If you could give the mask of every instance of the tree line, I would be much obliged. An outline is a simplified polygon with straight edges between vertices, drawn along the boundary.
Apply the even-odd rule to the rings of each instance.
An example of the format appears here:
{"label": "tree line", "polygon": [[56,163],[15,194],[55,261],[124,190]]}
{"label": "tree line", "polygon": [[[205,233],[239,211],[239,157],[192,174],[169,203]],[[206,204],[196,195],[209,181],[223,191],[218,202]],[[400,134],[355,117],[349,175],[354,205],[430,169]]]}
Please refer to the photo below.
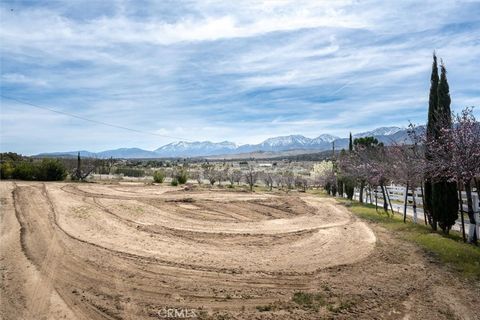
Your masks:
{"label": "tree line", "polygon": [[163,183],[166,177],[170,177],[172,185],[184,184],[189,179],[195,180],[200,186],[206,182],[211,186],[227,184],[230,187],[238,186],[242,183],[246,184],[249,188],[251,192],[257,184],[263,184],[268,190],[272,191],[274,187],[283,190],[287,192],[298,187],[301,191],[305,191],[314,184],[309,174],[305,174],[295,173],[290,170],[283,170],[259,169],[252,165],[248,165],[242,169],[226,165],[219,167],[215,164],[206,162],[196,169],[191,169],[183,167],[163,169],[158,170],[153,173],[154,182],[159,183]]}
{"label": "tree line", "polygon": [[8,153],[0,153],[0,178],[3,179],[36,180],[43,181],[53,181],[64,180],[67,175],[66,169],[62,162],[56,159],[47,159],[37,160],[29,159],[15,153],[8,152]]}

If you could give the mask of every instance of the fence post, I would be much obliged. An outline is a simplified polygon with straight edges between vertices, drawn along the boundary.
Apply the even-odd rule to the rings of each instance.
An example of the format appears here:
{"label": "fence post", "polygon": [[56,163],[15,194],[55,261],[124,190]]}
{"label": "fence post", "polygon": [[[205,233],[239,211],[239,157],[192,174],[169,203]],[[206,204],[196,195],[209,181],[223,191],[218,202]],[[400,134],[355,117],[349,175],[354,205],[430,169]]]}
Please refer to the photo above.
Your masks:
{"label": "fence post", "polygon": [[475,225],[471,224],[470,223],[470,228],[473,228],[476,233],[477,239],[479,239],[480,228],[480,224],[479,199],[478,194],[472,194],[473,209],[474,213]]}
{"label": "fence post", "polygon": [[415,192],[416,190],[414,189],[412,194],[413,206],[413,220],[414,224],[417,224],[417,214],[416,197]]}
{"label": "fence post", "polygon": [[386,196],[390,206],[392,213],[392,217],[394,214],[394,212],[391,200],[388,189],[388,187],[385,187]]}
{"label": "fence post", "polygon": [[462,184],[458,183],[458,193],[459,207],[461,218],[462,237],[464,242],[466,242],[465,224],[464,219],[463,201],[462,196],[461,185]]}
{"label": "fence post", "polygon": [[404,224],[406,221],[407,214],[407,210],[408,194],[409,184],[408,181],[405,188],[404,201],[404,209],[403,218]]}
{"label": "fence post", "polygon": [[425,205],[424,192],[423,182],[421,183],[420,184],[421,191],[422,197],[422,204],[424,219],[425,225],[427,225],[427,213],[425,209]]}

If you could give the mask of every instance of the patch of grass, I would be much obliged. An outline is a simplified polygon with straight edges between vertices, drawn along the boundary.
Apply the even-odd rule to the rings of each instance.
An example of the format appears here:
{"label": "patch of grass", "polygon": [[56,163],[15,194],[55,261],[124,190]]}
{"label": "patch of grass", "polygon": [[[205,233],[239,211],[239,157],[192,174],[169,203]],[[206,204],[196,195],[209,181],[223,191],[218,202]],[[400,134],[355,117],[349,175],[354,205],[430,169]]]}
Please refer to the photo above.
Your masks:
{"label": "patch of grass", "polygon": [[305,309],[309,309],[318,310],[321,306],[325,305],[325,301],[323,295],[319,293],[314,293],[306,292],[298,291],[300,292],[295,292],[291,300],[300,306]]}
{"label": "patch of grass", "polygon": [[480,280],[480,248],[451,239],[443,237],[438,234],[431,233],[429,234],[408,235],[408,238],[420,245],[427,250],[432,252],[439,257],[441,261],[448,264],[452,267],[466,276],[478,279]]}
{"label": "patch of grass", "polygon": [[255,192],[268,192],[270,191],[268,187],[264,186],[254,185],[253,190]]}
{"label": "patch of grass", "polygon": [[324,191],[326,190],[320,189],[307,189],[306,193],[314,195],[321,197],[326,197],[330,196]]}
{"label": "patch of grass", "polygon": [[329,284],[324,283],[326,284],[323,284],[321,285],[322,289],[326,292],[330,292],[331,290],[329,286],[327,285]]}
{"label": "patch of grass", "polygon": [[[415,225],[409,218],[405,224],[401,215],[387,216],[380,208],[377,214],[374,205],[365,204],[361,204],[357,202],[352,202],[348,209],[358,216],[372,223],[376,223],[396,233],[405,239],[413,242],[435,256],[442,262],[448,265],[468,278],[480,279],[480,248],[472,245],[464,243],[459,232],[451,231],[449,235],[433,231],[430,226],[424,225],[423,220]],[[346,203],[346,200],[338,199],[339,202]]]}
{"label": "patch of grass", "polygon": [[273,307],[270,303],[269,305],[257,306],[256,305],[256,309],[260,312],[265,312],[272,311],[273,309]]}

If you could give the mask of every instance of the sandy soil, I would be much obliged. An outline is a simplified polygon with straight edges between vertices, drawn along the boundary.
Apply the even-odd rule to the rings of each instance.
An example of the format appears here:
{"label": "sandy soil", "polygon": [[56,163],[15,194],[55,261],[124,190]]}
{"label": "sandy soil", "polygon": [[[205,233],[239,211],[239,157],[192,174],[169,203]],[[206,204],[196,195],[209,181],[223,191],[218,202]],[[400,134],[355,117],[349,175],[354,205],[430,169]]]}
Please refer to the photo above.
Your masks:
{"label": "sandy soil", "polygon": [[[475,319],[480,313],[480,304],[470,295],[480,293],[479,285],[466,283],[440,268],[418,248],[394,238],[382,229],[367,225],[352,216],[347,209],[333,200],[304,195],[265,194],[216,190],[185,190],[171,187],[137,184],[93,184],[0,182],[1,212],[1,250],[0,319],[165,319],[164,308],[189,309],[199,318],[240,319],[315,319],[325,317],[342,318],[419,319]],[[298,291],[320,293],[324,302],[320,307],[302,306],[291,301],[293,293]]]}

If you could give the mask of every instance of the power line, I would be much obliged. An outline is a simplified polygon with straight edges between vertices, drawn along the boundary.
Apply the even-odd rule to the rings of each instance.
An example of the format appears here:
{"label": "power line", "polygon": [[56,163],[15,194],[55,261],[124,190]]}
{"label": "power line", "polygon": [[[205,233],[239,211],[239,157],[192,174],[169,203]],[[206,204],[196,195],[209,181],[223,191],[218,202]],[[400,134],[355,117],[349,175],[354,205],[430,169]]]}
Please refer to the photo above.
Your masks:
{"label": "power line", "polygon": [[53,108],[41,106],[36,104],[21,100],[11,97],[0,94],[1,97],[15,102],[33,107],[43,110],[49,111],[55,113],[74,118],[93,123],[108,126],[119,129],[127,130],[133,132],[151,135],[168,138],[179,140],[187,141],[191,142],[192,140],[187,139],[173,136],[154,133],[152,132],[144,131],[114,124],[92,119],[66,112],[53,109]]}

